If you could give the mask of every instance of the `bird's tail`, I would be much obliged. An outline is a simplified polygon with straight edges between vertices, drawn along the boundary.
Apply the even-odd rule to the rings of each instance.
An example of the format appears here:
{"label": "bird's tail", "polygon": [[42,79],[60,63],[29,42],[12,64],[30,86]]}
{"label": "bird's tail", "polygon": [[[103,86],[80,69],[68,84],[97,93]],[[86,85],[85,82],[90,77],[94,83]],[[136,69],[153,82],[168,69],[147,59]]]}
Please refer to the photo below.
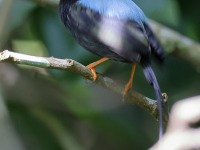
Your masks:
{"label": "bird's tail", "polygon": [[161,138],[163,134],[163,112],[162,107],[164,103],[163,97],[158,83],[155,75],[150,63],[142,63],[143,70],[146,78],[150,85],[151,85],[155,88],[154,89],[156,95],[158,107],[159,115],[159,138]]}
{"label": "bird's tail", "polygon": [[159,41],[156,37],[151,29],[147,23],[144,23],[144,27],[147,35],[148,36],[148,40],[151,47],[152,51],[157,59],[158,60],[161,62],[163,62],[164,58],[164,51]]}

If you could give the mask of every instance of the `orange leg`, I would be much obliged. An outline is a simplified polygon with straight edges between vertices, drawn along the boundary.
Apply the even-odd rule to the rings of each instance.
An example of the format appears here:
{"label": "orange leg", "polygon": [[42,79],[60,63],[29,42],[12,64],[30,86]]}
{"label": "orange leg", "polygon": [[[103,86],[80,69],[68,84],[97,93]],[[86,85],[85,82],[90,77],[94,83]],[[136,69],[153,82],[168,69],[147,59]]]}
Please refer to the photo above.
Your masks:
{"label": "orange leg", "polygon": [[136,64],[133,64],[132,67],[131,75],[129,80],[125,87],[123,94],[124,97],[127,93],[132,87],[133,83],[133,79],[136,67]]}
{"label": "orange leg", "polygon": [[110,59],[105,57],[103,58],[101,58],[101,59],[86,66],[86,67],[90,69],[93,74],[93,80],[95,81],[97,77],[96,70],[95,71],[96,66],[97,66],[102,63]]}

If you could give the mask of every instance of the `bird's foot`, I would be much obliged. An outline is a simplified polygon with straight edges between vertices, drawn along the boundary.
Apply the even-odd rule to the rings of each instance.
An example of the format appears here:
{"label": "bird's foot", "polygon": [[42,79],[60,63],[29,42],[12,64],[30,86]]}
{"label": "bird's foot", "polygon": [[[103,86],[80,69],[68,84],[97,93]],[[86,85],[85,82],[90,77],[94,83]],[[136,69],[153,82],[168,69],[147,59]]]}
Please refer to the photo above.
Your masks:
{"label": "bird's foot", "polygon": [[130,80],[125,86],[123,93],[123,101],[125,97],[130,89],[132,89],[133,84],[132,86],[132,80]]}
{"label": "bird's foot", "polygon": [[86,66],[86,67],[90,69],[93,75],[93,80],[94,82],[97,78],[97,74],[95,69],[96,67],[97,66],[102,63],[110,59],[105,57],[103,58],[101,58],[101,59]]}
{"label": "bird's foot", "polygon": [[125,98],[125,97],[130,89],[132,89],[133,83],[133,79],[135,71],[136,65],[137,64],[133,64],[132,67],[131,75],[129,80],[127,84],[125,86],[123,93],[123,102]]}
{"label": "bird's foot", "polygon": [[89,70],[90,69],[93,75],[93,80],[94,82],[97,78],[97,74],[95,68],[96,67],[94,67],[89,64],[90,65],[86,66]]}

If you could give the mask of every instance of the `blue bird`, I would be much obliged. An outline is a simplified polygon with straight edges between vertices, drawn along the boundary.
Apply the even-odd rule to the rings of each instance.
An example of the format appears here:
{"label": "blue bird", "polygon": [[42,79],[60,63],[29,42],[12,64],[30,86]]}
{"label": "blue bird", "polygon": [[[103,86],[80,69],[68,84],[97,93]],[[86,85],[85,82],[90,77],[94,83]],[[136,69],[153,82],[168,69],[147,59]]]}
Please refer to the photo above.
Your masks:
{"label": "blue bird", "polygon": [[163,49],[159,42],[152,31],[148,23],[148,21],[143,12],[132,0],[60,0],[59,6],[59,10],[61,19],[64,24],[69,30],[77,41],[81,45],[86,49],[93,53],[103,58],[86,66],[92,70],[94,81],[97,77],[95,69],[97,65],[110,59],[113,60],[127,63],[132,64],[132,69],[131,76],[128,82],[125,87],[124,92],[125,96],[132,87],[132,83],[135,70],[136,64],[140,64],[142,66],[144,74],[147,80],[154,88],[156,96],[158,102],[159,118],[159,137],[161,137],[163,133],[163,123],[162,107],[164,106],[164,102],[160,88],[153,70],[151,66],[151,53],[155,55],[158,60],[162,61],[164,57]]}

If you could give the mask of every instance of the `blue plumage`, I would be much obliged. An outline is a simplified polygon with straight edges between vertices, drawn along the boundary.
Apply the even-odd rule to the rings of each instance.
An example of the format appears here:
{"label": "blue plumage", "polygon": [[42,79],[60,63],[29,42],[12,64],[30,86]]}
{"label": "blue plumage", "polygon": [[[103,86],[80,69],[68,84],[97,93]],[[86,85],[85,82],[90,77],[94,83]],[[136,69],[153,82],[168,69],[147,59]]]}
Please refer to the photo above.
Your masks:
{"label": "blue plumage", "polygon": [[137,22],[138,24],[142,25],[142,22],[146,22],[147,19],[146,18],[143,12],[133,1],[129,0],[92,0],[79,0],[78,3],[101,14],[107,15],[107,16],[125,20],[133,20]]}
{"label": "blue plumage", "polygon": [[[131,0],[60,0],[59,9],[60,15],[62,20],[64,24],[70,31],[76,40],[85,48],[91,52],[102,57],[107,58],[114,60],[133,64],[137,63],[141,65],[143,68],[144,73],[147,80],[153,86],[158,100],[158,104],[160,124],[160,137],[163,131],[162,120],[162,103],[164,104],[160,89],[156,78],[151,66],[151,54],[153,53],[158,60],[163,60],[163,51],[162,47],[149,26],[146,18],[142,10]],[[129,83],[127,87],[133,84]],[[93,66],[93,70],[97,66]]]}

